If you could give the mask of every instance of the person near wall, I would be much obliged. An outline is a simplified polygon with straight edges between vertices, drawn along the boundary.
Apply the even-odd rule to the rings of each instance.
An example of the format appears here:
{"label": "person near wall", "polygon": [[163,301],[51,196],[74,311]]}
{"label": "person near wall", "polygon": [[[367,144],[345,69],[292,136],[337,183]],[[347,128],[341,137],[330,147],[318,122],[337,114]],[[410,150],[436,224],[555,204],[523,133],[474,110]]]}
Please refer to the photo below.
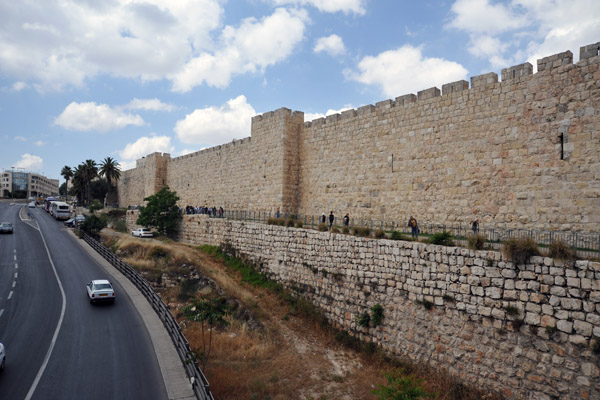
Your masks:
{"label": "person near wall", "polygon": [[329,229],[331,230],[333,223],[335,219],[335,217],[333,213],[333,211],[331,211],[329,217]]}
{"label": "person near wall", "polygon": [[348,227],[349,226],[349,222],[350,218],[349,219],[349,214],[347,213],[343,218],[343,222],[344,226]]}
{"label": "person near wall", "polygon": [[281,215],[280,210],[278,207],[276,213],[276,217],[277,219],[281,218]]}
{"label": "person near wall", "polygon": [[408,225],[411,229],[411,232],[412,238],[418,240],[419,230],[417,221],[411,214],[409,221],[408,220]]}
{"label": "person near wall", "polygon": [[321,223],[326,223],[326,216],[325,212],[323,212],[321,218]]}
{"label": "person near wall", "polygon": [[474,235],[477,235],[479,232],[479,221],[480,220],[476,219],[472,222],[472,230]]}

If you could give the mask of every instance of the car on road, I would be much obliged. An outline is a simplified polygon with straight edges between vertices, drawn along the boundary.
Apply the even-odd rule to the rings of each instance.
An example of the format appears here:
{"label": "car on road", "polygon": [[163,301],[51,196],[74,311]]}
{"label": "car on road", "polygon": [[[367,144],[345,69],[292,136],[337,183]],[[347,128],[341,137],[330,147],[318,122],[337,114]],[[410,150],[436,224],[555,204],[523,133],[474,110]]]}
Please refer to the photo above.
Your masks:
{"label": "car on road", "polygon": [[29,203],[28,206],[30,208],[35,208],[36,206],[36,205],[35,201],[33,201]]}
{"label": "car on road", "polygon": [[3,222],[1,223],[0,224],[0,233],[13,233],[13,227],[12,223],[7,222]]}
{"label": "car on road", "polygon": [[87,292],[89,299],[91,303],[100,302],[107,302],[114,303],[115,299],[115,293],[113,288],[111,284],[108,280],[100,279],[102,280],[93,280],[86,285]]}
{"label": "car on road", "polygon": [[86,217],[83,215],[78,215],[73,218],[67,219],[69,220],[64,221],[64,225],[66,226],[75,227],[80,224],[86,220]]}
{"label": "car on road", "polygon": [[131,232],[132,236],[141,237],[153,237],[153,232],[148,228],[139,228],[135,230],[134,230]]}
{"label": "car on road", "polygon": [[2,371],[5,369],[6,359],[5,347],[1,342],[0,345],[0,371]]}

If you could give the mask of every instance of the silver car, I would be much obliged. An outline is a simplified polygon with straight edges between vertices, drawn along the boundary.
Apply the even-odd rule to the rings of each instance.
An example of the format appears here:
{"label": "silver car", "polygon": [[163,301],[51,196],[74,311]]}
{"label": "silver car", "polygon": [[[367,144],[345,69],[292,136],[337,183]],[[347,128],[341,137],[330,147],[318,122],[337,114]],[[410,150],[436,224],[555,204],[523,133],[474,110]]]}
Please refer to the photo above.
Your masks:
{"label": "silver car", "polygon": [[1,223],[0,224],[0,233],[13,233],[13,227],[12,223],[7,222],[3,222]]}
{"label": "silver car", "polygon": [[93,280],[86,285],[87,292],[89,299],[91,303],[100,302],[107,302],[114,303],[115,299],[115,293],[113,288],[111,284],[108,280]]}
{"label": "silver car", "polygon": [[1,342],[0,345],[0,371],[3,371],[5,367],[6,359],[5,347]]}

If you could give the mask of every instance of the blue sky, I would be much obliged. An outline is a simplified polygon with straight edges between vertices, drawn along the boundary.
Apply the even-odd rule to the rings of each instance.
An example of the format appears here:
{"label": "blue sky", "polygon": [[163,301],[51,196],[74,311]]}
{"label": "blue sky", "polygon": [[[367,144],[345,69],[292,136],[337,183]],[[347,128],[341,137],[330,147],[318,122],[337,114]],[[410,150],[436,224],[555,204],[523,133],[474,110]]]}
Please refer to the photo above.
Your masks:
{"label": "blue sky", "polygon": [[99,162],[108,156],[118,160],[123,170],[135,167],[135,160],[154,151],[167,152],[174,157],[250,135],[250,117],[283,107],[305,112],[305,121],[391,98],[489,72],[500,73],[501,69],[528,61],[535,66],[537,59],[570,49],[578,62],[580,46],[600,42],[600,0],[458,0],[454,1],[312,0],[176,0],[62,0],[22,1],[0,0],[0,168],[37,172],[63,181],[60,171],[65,164],[74,168],[88,158]]}

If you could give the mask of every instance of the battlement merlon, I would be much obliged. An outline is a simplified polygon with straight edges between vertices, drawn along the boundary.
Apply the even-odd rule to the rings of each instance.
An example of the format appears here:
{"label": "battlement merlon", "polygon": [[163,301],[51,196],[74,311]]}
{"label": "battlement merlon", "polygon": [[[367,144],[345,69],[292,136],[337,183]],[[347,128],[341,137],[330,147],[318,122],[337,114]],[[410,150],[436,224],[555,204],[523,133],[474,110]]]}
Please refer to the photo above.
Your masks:
{"label": "battlement merlon", "polygon": [[598,43],[590,44],[585,46],[581,46],[580,49],[580,60],[591,58],[600,55],[600,42],[596,42]]}
{"label": "battlement merlon", "polygon": [[501,70],[501,76],[503,82],[513,79],[517,79],[526,76],[533,75],[533,65],[528,62],[525,63],[521,64],[507,68]]}
{"label": "battlement merlon", "polygon": [[537,60],[537,69],[538,73],[543,71],[561,67],[567,65],[572,65],[573,61],[573,55],[571,51],[565,51],[567,52],[560,53],[543,58]]}

